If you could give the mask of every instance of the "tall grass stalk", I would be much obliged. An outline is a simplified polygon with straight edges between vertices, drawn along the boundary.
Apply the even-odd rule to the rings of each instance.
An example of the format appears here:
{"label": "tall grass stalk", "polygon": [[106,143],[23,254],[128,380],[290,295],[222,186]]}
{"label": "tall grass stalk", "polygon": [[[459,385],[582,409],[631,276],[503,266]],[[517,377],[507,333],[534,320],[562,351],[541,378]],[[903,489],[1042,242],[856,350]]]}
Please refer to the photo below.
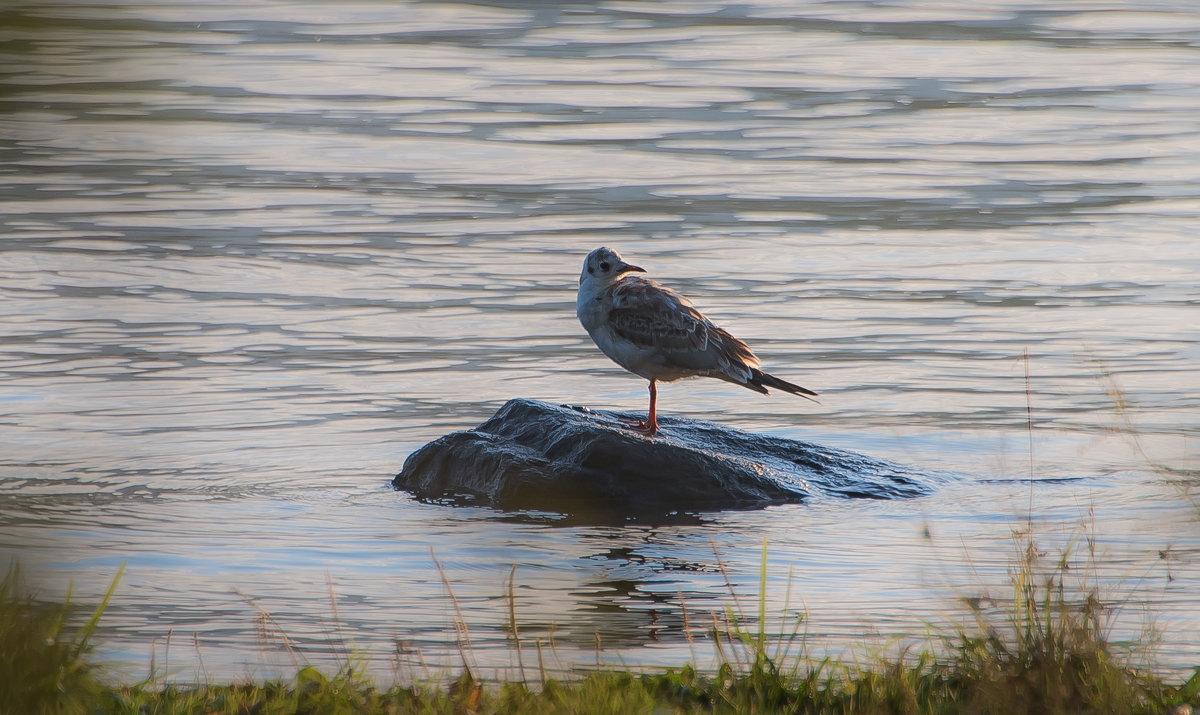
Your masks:
{"label": "tall grass stalk", "polygon": [[456,643],[465,675],[474,678],[473,673],[478,669],[472,667],[471,644],[469,629],[457,598],[454,593],[443,565],[437,559],[431,547],[431,557],[438,572],[453,610],[453,626],[455,631]]}
{"label": "tall grass stalk", "polygon": [[508,616],[507,631],[512,640],[516,654],[521,683],[528,683],[523,660],[522,646],[516,613],[515,583],[517,570],[517,564],[512,565],[507,583],[506,598],[508,609]]}

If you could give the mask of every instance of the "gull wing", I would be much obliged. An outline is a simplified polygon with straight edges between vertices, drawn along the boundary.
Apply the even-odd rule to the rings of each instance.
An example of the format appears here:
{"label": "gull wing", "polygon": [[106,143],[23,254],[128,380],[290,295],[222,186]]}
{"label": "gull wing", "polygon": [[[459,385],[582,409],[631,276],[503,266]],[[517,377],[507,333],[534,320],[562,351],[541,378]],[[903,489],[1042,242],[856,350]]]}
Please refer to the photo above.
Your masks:
{"label": "gull wing", "polygon": [[750,368],[760,367],[759,361],[747,345],[726,331],[714,325],[684,297],[648,279],[631,276],[616,283],[610,290],[611,306],[609,321],[612,329],[621,337],[637,346],[659,352],[665,361],[679,367],[695,370],[695,374],[719,376],[743,384],[751,378]]}

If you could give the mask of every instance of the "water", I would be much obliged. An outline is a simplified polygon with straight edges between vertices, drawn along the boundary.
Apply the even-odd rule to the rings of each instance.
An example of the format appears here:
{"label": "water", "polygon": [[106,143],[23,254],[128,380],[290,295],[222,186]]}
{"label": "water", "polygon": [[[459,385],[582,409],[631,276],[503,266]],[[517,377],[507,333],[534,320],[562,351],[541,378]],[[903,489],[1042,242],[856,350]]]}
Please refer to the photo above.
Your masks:
{"label": "water", "polygon": [[[128,565],[102,630],[101,655],[137,676],[154,664],[181,680],[289,672],[294,657],[329,665],[353,648],[382,674],[458,668],[460,654],[491,672],[516,676],[542,642],[550,669],[712,661],[704,630],[727,605],[754,609],[764,539],[773,630],[803,610],[812,653],[855,654],[961,619],[960,597],[1007,594],[1016,531],[1031,517],[1050,558],[1074,538],[1081,561],[1093,544],[1097,562],[1079,570],[1119,606],[1115,636],[1138,636],[1147,622],[1161,630],[1158,668],[1177,673],[1194,664],[1200,581],[1200,514],[1196,508],[1200,174],[1200,17],[1187,2],[792,3],[268,2],[37,2],[11,2],[4,11],[0,277],[0,552],[21,561],[43,594],[95,602],[122,563]],[[822,405],[701,380],[663,386],[660,410],[854,450],[953,476],[933,497],[891,502],[836,501],[705,515],[700,525],[567,526],[518,520],[484,509],[421,504],[387,486],[409,452],[443,433],[476,425],[512,396],[619,409],[645,409],[645,384],[605,360],[574,319],[574,289],[583,255],[602,243],[616,247],[754,346],[771,372],[822,392]],[[523,651],[506,634],[510,580]],[[455,644],[455,622],[469,626],[470,647]]]}

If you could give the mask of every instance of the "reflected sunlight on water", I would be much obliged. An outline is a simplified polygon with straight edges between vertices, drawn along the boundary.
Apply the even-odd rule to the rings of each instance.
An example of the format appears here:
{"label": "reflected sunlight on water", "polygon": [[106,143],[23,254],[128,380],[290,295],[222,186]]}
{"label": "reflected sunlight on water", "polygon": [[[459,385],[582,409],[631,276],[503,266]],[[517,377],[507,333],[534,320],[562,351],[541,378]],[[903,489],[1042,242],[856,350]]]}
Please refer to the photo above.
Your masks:
{"label": "reflected sunlight on water", "polygon": [[[769,542],[773,613],[805,609],[815,654],[916,636],[956,616],[958,596],[1004,592],[1015,530],[1032,514],[1050,551],[1084,534],[1098,545],[1097,579],[1124,605],[1115,634],[1138,636],[1144,609],[1162,630],[1162,667],[1194,666],[1200,518],[1195,507],[1198,347],[1200,172],[1200,19],[1185,3],[983,4],[828,2],[526,4],[522,2],[181,3],[56,1],[11,4],[0,40],[5,68],[0,214],[0,385],[0,549],[59,592],[72,580],[79,600],[97,599],[120,563],[129,565],[105,622],[103,653],[137,671],[170,634],[195,634],[206,673],[219,678],[290,665],[256,630],[256,607],[266,610],[313,662],[327,662],[349,638],[375,668],[459,663],[439,562],[471,629],[474,659],[490,668],[514,668],[504,588],[511,569],[521,633],[558,643],[555,668],[586,667],[598,658],[662,665],[711,655],[688,645],[682,613],[705,614],[731,602],[718,555],[741,597],[754,597],[762,540]],[[822,406],[699,380],[663,387],[663,411],[823,443],[954,475],[939,495],[897,503],[819,502],[752,512],[710,514],[692,525],[562,527],[469,508],[421,504],[386,487],[409,451],[447,431],[474,426],[515,395],[605,408],[644,409],[645,385],[605,360],[574,319],[574,291],[583,254],[609,243],[753,345],[770,371],[822,392]],[[1029,350],[1034,429],[1027,431],[1024,351]],[[1040,484],[1028,485],[1030,439]]]}

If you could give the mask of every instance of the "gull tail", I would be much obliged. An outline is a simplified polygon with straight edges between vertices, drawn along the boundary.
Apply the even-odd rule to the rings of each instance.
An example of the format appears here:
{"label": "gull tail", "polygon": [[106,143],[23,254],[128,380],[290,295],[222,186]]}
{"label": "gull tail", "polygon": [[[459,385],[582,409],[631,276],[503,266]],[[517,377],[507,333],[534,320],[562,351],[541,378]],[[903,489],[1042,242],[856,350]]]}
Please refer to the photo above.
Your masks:
{"label": "gull tail", "polygon": [[768,387],[774,388],[820,403],[814,398],[819,394],[811,390],[775,377],[756,368],[751,368],[751,378],[745,385],[750,388],[766,394]]}

